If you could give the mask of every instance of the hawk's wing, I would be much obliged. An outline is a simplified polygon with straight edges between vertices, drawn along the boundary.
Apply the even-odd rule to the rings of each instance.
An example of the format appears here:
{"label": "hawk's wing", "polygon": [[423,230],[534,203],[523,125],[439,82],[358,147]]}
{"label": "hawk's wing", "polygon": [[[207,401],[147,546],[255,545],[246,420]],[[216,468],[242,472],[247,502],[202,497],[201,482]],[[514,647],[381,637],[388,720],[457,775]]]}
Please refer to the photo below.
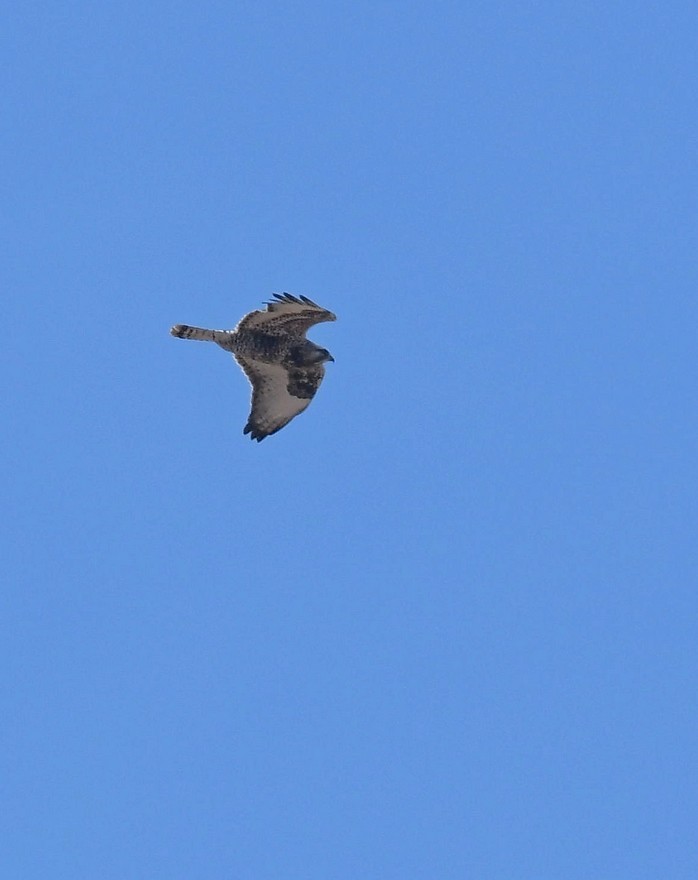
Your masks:
{"label": "hawk's wing", "polygon": [[235,329],[241,331],[259,330],[268,335],[304,335],[310,327],[317,323],[335,321],[336,317],[333,313],[321,307],[305,296],[296,297],[287,293],[274,294],[275,300],[267,303],[267,309],[254,311],[242,318]]}
{"label": "hawk's wing", "polygon": [[321,383],[325,372],[322,364],[288,370],[279,364],[271,364],[236,355],[235,358],[247,376],[252,386],[252,405],[250,415],[243,433],[251,435],[251,439],[259,441],[281,429],[296,416],[307,408]]}

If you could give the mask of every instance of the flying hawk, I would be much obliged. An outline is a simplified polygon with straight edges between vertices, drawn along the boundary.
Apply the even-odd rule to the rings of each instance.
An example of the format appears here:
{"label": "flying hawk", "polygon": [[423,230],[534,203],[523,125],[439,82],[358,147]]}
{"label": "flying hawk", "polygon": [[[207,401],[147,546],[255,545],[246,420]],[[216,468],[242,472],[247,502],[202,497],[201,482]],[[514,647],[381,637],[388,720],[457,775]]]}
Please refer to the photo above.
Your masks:
{"label": "flying hawk", "polygon": [[252,386],[252,400],[250,416],[243,432],[259,442],[268,436],[277,432],[308,407],[324,377],[324,362],[335,360],[330,353],[307,339],[305,335],[309,328],[317,323],[335,321],[336,316],[304,296],[297,297],[287,293],[273,295],[275,300],[266,303],[266,310],[256,310],[243,317],[234,330],[210,330],[184,325],[174,325],[170,332],[174,337],[214,342],[232,354],[245,373]]}

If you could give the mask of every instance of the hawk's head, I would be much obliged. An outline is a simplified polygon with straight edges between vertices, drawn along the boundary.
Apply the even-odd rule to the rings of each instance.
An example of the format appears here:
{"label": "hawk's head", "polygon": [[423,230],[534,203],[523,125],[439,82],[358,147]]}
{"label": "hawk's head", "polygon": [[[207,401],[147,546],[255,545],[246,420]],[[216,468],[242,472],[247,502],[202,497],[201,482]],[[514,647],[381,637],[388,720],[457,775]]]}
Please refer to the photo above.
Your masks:
{"label": "hawk's head", "polygon": [[316,362],[335,362],[333,357],[328,350],[323,348],[319,353],[323,356]]}
{"label": "hawk's head", "polygon": [[326,362],[334,362],[334,359],[328,350],[317,345],[305,339],[304,343],[292,349],[291,354],[292,361],[296,366],[303,367],[307,367]]}

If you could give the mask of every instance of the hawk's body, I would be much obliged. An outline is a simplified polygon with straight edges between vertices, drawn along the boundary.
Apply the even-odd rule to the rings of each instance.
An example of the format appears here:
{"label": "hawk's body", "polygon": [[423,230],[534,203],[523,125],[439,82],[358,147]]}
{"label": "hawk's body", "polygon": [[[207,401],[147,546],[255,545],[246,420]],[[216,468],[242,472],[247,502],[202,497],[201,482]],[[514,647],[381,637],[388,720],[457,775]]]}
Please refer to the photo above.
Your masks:
{"label": "hawk's body", "polygon": [[243,317],[234,330],[209,330],[178,324],[171,328],[172,335],[183,338],[214,342],[234,356],[252,385],[252,407],[244,433],[259,441],[281,429],[293,418],[307,408],[324,377],[324,362],[334,361],[329,352],[308,340],[305,335],[310,327],[318,323],[336,320],[336,316],[305,297],[296,297],[286,293],[274,295],[276,300],[266,304],[268,309],[254,311]]}

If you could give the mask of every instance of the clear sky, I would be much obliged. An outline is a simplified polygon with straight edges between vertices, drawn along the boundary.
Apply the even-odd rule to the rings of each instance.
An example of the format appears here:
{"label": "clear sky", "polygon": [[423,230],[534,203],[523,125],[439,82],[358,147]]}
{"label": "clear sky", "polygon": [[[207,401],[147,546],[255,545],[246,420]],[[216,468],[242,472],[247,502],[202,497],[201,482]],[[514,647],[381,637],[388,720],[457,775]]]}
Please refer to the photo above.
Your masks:
{"label": "clear sky", "polygon": [[[11,3],[2,12],[0,175],[2,179],[3,571],[0,644],[2,825],[0,860],[6,877],[171,880],[632,880],[698,877],[698,567],[696,358],[698,217],[696,5],[635,2],[80,2]],[[339,316],[310,332],[336,359],[310,410],[260,445],[243,436],[250,390],[231,357],[214,347],[171,339],[171,323],[228,328],[278,290],[307,295]]]}

